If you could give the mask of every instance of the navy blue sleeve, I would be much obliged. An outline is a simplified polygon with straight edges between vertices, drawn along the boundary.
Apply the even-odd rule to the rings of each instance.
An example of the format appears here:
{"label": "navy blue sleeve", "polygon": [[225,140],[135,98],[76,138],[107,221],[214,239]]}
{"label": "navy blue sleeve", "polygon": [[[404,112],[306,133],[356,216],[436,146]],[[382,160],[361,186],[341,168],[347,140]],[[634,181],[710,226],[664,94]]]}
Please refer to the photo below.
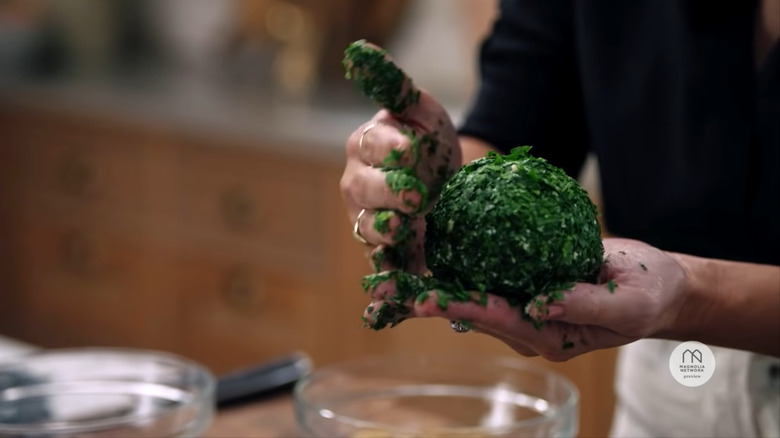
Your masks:
{"label": "navy blue sleeve", "polygon": [[480,83],[478,92],[467,116],[459,130],[460,134],[478,138],[506,152],[515,146],[533,145],[531,154],[546,159],[576,178],[581,168],[588,150],[587,132],[585,127],[579,83],[574,52],[572,7],[571,0],[502,0],[500,4],[500,14],[493,26],[492,32],[482,44],[479,56],[480,66]]}

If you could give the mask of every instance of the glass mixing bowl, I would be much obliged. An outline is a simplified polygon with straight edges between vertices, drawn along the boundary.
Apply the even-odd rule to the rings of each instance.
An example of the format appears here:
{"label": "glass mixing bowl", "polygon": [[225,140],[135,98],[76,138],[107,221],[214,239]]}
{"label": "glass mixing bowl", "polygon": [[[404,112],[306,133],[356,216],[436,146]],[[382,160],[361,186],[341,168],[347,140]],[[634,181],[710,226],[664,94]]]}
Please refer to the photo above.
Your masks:
{"label": "glass mixing bowl", "polygon": [[317,370],[297,383],[294,393],[297,423],[301,433],[311,437],[450,437],[575,437],[578,431],[578,391],[570,381],[555,373],[535,366],[523,359],[472,354],[451,354],[447,355],[398,355],[350,361]]}
{"label": "glass mixing bowl", "polygon": [[22,357],[13,362],[0,365],[0,437],[77,437],[81,438],[94,437],[189,437],[201,435],[211,421],[214,409],[214,379],[210,372],[198,364],[176,356],[160,352],[124,349],[87,348],[83,349],[49,350]]}

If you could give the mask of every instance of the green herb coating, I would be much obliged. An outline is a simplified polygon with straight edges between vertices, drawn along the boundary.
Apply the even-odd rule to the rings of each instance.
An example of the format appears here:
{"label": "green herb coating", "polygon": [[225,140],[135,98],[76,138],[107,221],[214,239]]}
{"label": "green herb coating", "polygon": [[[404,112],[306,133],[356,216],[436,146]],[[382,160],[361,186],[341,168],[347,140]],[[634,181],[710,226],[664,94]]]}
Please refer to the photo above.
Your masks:
{"label": "green herb coating", "polygon": [[[393,210],[378,210],[375,215],[374,229],[381,234],[385,235],[391,232],[391,228],[390,223],[393,217],[398,217],[400,221],[394,232],[392,237],[393,241],[402,246],[396,247],[391,252],[391,261],[398,262],[406,259],[406,254],[403,245],[414,237],[415,233],[412,227],[412,221],[410,216],[396,212]],[[387,257],[387,249],[376,252],[373,257],[373,261],[377,271],[382,263]],[[405,267],[405,263],[403,266],[396,264],[396,266]]]}
{"label": "green herb coating", "polygon": [[484,289],[495,294],[516,298],[514,304],[524,304],[533,296],[547,292],[565,290],[580,281],[594,281],[602,264],[604,254],[596,208],[580,185],[560,169],[528,154],[530,147],[514,148],[507,156],[492,153],[461,168],[445,185],[437,202],[427,218],[425,250],[427,264],[434,277],[445,283],[458,283],[468,290]]}
{"label": "green herb coating", "polygon": [[437,304],[439,308],[446,311],[448,307],[450,301],[449,296],[445,293],[438,293],[437,296]]}
{"label": "green herb coating", "polygon": [[611,279],[606,282],[606,284],[608,289],[610,293],[614,293],[615,289],[619,286],[614,282],[615,281]]}
{"label": "green herb coating", "polygon": [[398,213],[394,213],[398,215],[400,222],[393,235],[393,241],[399,243],[404,242],[408,242],[415,237],[415,232],[412,226],[412,220],[411,216],[404,214]]}
{"label": "green herb coating", "polygon": [[562,349],[565,350],[573,348],[575,345],[574,343],[568,340],[567,341],[567,336],[565,333],[562,339]]}
{"label": "green herb coating", "polygon": [[383,169],[385,172],[385,181],[392,192],[397,195],[402,192],[418,192],[421,198],[419,205],[414,205],[407,201],[406,204],[411,207],[415,207],[415,212],[423,211],[427,208],[429,200],[428,190],[424,183],[418,178],[413,168],[404,167],[396,169]]}
{"label": "green herb coating", "polygon": [[486,307],[488,304],[488,296],[486,291],[480,291],[479,299],[478,304],[483,307]]}
{"label": "green herb coating", "polygon": [[390,222],[395,213],[391,210],[380,210],[375,213],[374,229],[382,235],[390,233]]}
{"label": "green herb coating", "polygon": [[429,297],[429,292],[427,291],[423,291],[423,292],[419,294],[415,300],[415,301],[417,304],[421,304],[425,302]]}
{"label": "green herb coating", "polygon": [[432,136],[425,134],[419,137],[416,132],[408,127],[405,126],[400,128],[400,132],[410,140],[409,150],[412,157],[412,161],[409,165],[413,167],[417,165],[421,156],[421,146],[435,141]]}
{"label": "green herb coating", "polygon": [[397,168],[402,166],[402,162],[404,155],[404,151],[397,149],[392,149],[386,158],[382,161],[382,167],[387,168]]}
{"label": "green herb coating", "polygon": [[406,269],[409,265],[411,258],[411,256],[408,242],[402,242],[395,246],[389,246],[384,248],[384,260],[390,265],[399,269]]}
{"label": "green herb coating", "polygon": [[379,250],[372,253],[371,259],[375,273],[376,272],[380,271],[384,262],[386,258],[386,250]]}
{"label": "green herb coating", "polygon": [[548,295],[546,302],[546,304],[552,304],[553,302],[563,300],[564,296],[563,292],[559,291],[554,291]]}
{"label": "green herb coating", "polygon": [[445,311],[450,302],[476,302],[471,294],[458,284],[443,283],[432,277],[413,274],[400,270],[369,274],[363,278],[363,289],[367,292],[372,292],[382,284],[391,281],[395,283],[395,293],[391,296],[385,297],[382,305],[373,315],[373,323],[367,322],[367,327],[377,330],[397,324],[399,315],[407,315],[410,311],[409,305],[413,302],[421,304],[429,299],[431,290],[436,292],[436,305]]}
{"label": "green herb coating", "polygon": [[403,112],[409,106],[419,101],[420,94],[410,82],[407,86],[408,91],[404,92],[404,84],[407,79],[403,71],[386,58],[386,51],[373,48],[367,45],[365,40],[359,40],[349,45],[345,51],[345,57],[343,62],[346,72],[346,78],[351,79],[359,90],[379,105],[397,114]]}

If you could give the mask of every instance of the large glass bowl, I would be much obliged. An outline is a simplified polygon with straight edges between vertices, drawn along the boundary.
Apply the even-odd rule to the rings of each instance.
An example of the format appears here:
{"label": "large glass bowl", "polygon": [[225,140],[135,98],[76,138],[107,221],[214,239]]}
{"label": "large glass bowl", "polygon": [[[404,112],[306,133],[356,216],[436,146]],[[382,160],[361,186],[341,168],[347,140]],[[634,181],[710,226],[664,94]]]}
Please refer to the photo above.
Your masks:
{"label": "large glass bowl", "polygon": [[578,391],[572,383],[556,373],[537,367],[523,359],[472,354],[450,354],[446,355],[398,355],[350,361],[317,370],[297,383],[294,394],[297,422],[302,434],[313,437],[573,437],[578,433]]}
{"label": "large glass bowl", "polygon": [[22,357],[13,362],[0,365],[0,437],[121,437],[125,438],[146,437],[190,437],[200,435],[210,423],[214,409],[214,379],[208,370],[194,362],[166,353],[123,349],[89,349],[48,350]]}

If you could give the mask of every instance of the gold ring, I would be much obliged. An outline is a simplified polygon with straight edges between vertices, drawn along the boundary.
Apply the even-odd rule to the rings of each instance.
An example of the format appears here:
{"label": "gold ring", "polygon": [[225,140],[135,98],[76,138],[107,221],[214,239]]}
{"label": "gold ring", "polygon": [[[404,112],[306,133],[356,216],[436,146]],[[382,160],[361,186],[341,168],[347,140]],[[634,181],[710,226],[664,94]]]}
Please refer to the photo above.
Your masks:
{"label": "gold ring", "polygon": [[370,244],[360,235],[359,227],[360,221],[360,220],[365,213],[367,209],[362,209],[357,217],[353,227],[353,237],[358,241],[366,245]]}
{"label": "gold ring", "polygon": [[371,123],[371,124],[364,128],[359,138],[359,154],[362,158],[362,150],[364,143],[364,139],[367,133],[376,126],[376,123]]}

